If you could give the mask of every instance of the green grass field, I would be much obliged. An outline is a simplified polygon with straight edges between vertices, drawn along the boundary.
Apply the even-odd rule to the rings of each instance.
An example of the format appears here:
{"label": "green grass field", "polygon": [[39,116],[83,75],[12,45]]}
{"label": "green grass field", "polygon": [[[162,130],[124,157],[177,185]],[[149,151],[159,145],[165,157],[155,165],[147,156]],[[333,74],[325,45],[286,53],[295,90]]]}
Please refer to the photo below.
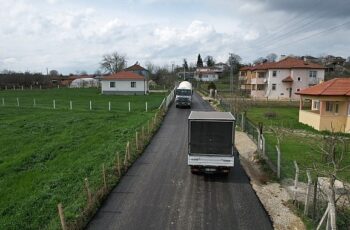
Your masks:
{"label": "green grass field", "polygon": [[[72,220],[80,214],[86,203],[86,196],[83,185],[83,179],[87,177],[93,191],[101,186],[101,165],[105,163],[107,170],[111,170],[115,163],[116,152],[124,153],[125,145],[128,140],[135,136],[135,132],[151,118],[165,96],[164,94],[153,94],[146,96],[108,96],[100,95],[96,89],[50,89],[52,90],[14,91],[0,91],[0,99],[5,98],[5,106],[0,105],[0,229],[59,229],[59,220],[57,212],[57,203],[62,202],[65,208],[65,216],[68,221]],[[56,110],[52,109],[52,99],[56,99]],[[73,100],[73,110],[69,111],[69,100]],[[89,100],[93,100],[93,110],[89,111]],[[37,99],[37,107],[33,109],[33,98]],[[108,101],[112,102],[112,111],[108,111]],[[131,102],[132,111],[128,113],[128,102]],[[148,101],[148,112],[145,112],[145,101]],[[16,106],[18,96],[20,103],[20,107]]]}

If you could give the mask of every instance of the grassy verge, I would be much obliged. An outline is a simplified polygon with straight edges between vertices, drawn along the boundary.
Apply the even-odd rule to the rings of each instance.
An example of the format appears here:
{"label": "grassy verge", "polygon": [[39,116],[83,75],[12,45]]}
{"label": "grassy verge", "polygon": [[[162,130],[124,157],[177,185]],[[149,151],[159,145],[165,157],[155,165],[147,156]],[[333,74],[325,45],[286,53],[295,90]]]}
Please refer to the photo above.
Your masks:
{"label": "grassy verge", "polygon": [[[27,98],[29,103],[34,96],[41,101],[50,101],[54,98],[58,101],[74,100],[78,105],[72,112],[66,107],[59,107],[55,110],[51,109],[50,103],[34,108],[30,105],[23,104],[19,107],[7,105],[0,108],[0,168],[0,229],[40,229],[44,228],[55,229],[59,228],[59,221],[57,213],[57,204],[61,201],[64,205],[67,222],[73,221],[80,215],[86,204],[86,195],[84,188],[84,178],[89,178],[89,182],[92,192],[97,191],[103,182],[101,178],[102,172],[101,167],[103,163],[108,172],[112,172],[115,166],[116,152],[120,152],[120,156],[123,160],[126,142],[134,137],[137,130],[141,132],[141,126],[152,118],[164,95],[158,94],[147,96],[104,96],[91,89],[61,89],[57,90],[0,92],[0,98],[23,98],[23,103]],[[86,103],[87,99],[92,100],[101,105],[100,109],[90,111]],[[130,100],[135,108],[130,114],[127,110],[127,105]],[[113,111],[107,111],[108,100],[112,102],[115,106]],[[145,101],[149,103],[148,113],[144,111]],[[109,185],[115,184],[117,180],[108,180]]]}

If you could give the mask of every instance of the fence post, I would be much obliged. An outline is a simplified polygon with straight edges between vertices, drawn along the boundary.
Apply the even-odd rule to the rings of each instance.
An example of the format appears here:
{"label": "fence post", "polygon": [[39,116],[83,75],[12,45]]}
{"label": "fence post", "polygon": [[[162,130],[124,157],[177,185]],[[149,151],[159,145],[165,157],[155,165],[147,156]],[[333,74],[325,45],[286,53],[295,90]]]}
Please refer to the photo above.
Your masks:
{"label": "fence post", "polygon": [[23,84],[21,87],[22,92],[24,89]]}
{"label": "fence post", "polygon": [[15,85],[13,85],[13,90],[15,90]]}
{"label": "fence post", "polygon": [[244,128],[244,113],[241,113],[241,128],[243,132],[245,131]]}
{"label": "fence post", "polygon": [[148,120],[148,123],[147,134],[150,135],[150,120]]}
{"label": "fence post", "polygon": [[256,130],[257,128],[258,138],[258,150],[261,151],[262,150],[261,141],[261,136],[260,131],[257,127]]}
{"label": "fence post", "polygon": [[293,202],[296,202],[297,192],[298,179],[299,173],[299,168],[296,161],[294,159],[295,173],[294,188],[293,198]]}
{"label": "fence post", "polygon": [[104,190],[107,191],[106,175],[105,167],[104,162],[102,165],[102,173],[104,186]]}
{"label": "fence post", "polygon": [[317,220],[316,219],[316,212],[317,192],[318,180],[318,176],[316,176],[316,179],[314,183],[313,199],[313,203],[312,206],[313,204],[312,217],[313,221]]}
{"label": "fence post", "polygon": [[307,189],[306,194],[305,202],[304,211],[304,215],[307,216],[308,214],[309,198],[309,196],[311,188],[312,181],[311,177],[310,172],[309,170],[306,170],[307,175],[308,179]]}
{"label": "fence post", "polygon": [[5,90],[7,90],[7,84],[5,87]]}
{"label": "fence post", "polygon": [[128,104],[128,111],[131,112],[131,105],[129,101]]}
{"label": "fence post", "polygon": [[19,107],[19,98],[15,98],[17,99],[17,107]]}
{"label": "fence post", "polygon": [[59,203],[58,206],[58,210],[61,224],[62,230],[66,230],[67,228],[65,220],[63,208],[61,203]]}
{"label": "fence post", "polygon": [[74,109],[73,108],[72,105],[72,101],[70,101],[70,110]]}
{"label": "fence post", "polygon": [[261,136],[262,138],[262,151],[265,158],[266,156],[266,150],[265,139],[263,135]]}
{"label": "fence post", "polygon": [[121,174],[120,159],[119,152],[117,152],[117,168],[118,176],[122,175]]}
{"label": "fence post", "polygon": [[33,88],[31,84],[30,86],[30,90],[34,89]]}
{"label": "fence post", "polygon": [[146,112],[148,112],[148,102],[145,103]]}
{"label": "fence post", "polygon": [[40,91],[42,89],[42,85],[40,85]]}
{"label": "fence post", "polygon": [[56,104],[54,99],[53,102],[53,109],[56,109]]}
{"label": "fence post", "polygon": [[136,146],[136,150],[137,152],[139,148],[138,145],[139,147],[138,138],[138,132],[136,131],[135,138]]}
{"label": "fence post", "polygon": [[33,102],[33,107],[36,107],[36,99],[34,97]]}
{"label": "fence post", "polygon": [[92,202],[92,196],[89,186],[88,178],[86,178],[84,179],[85,185],[86,190],[87,192],[88,204],[89,206]]}
{"label": "fence post", "polygon": [[5,106],[5,100],[6,99],[2,98],[2,105]]}
{"label": "fence post", "polygon": [[109,100],[109,111],[111,111],[111,102]]}
{"label": "fence post", "polygon": [[90,107],[90,110],[92,110],[92,101],[90,99],[89,103]]}
{"label": "fence post", "polygon": [[128,158],[129,162],[131,158],[131,152],[130,143],[128,140],[127,145]]}
{"label": "fence post", "polygon": [[277,176],[280,180],[281,173],[280,175],[280,171],[281,167],[280,169],[281,157],[281,153],[279,148],[276,144],[275,148],[276,146],[277,154]]}

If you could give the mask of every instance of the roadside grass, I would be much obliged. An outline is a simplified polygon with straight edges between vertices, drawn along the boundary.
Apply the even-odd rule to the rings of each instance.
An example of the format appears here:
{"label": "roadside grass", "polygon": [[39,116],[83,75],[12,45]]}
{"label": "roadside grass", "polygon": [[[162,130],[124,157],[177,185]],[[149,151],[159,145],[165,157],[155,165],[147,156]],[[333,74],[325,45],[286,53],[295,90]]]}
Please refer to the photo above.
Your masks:
{"label": "roadside grass", "polygon": [[[19,97],[23,103],[18,109],[15,105],[0,106],[0,229],[56,229],[60,228],[57,210],[57,203],[62,202],[65,209],[65,215],[68,222],[78,216],[86,204],[86,194],[84,190],[84,178],[88,178],[92,191],[96,191],[102,184],[101,173],[101,165],[105,164],[106,170],[112,170],[115,164],[116,152],[120,152],[122,160],[124,154],[126,142],[135,136],[135,132],[151,118],[165,96],[164,94],[152,94],[148,96],[108,96],[100,95],[96,89],[51,89],[53,90],[0,91],[0,100],[3,96],[9,103],[11,98]],[[76,105],[71,112],[65,103],[70,100],[76,101]],[[99,107],[89,112],[89,100],[93,100]],[[32,97],[43,102],[36,108],[32,108]],[[51,108],[53,99],[63,103],[61,107],[58,102],[56,111]],[[112,101],[115,106],[112,111],[108,111],[108,101]],[[128,104],[129,100],[133,106],[132,112],[128,113]],[[149,102],[149,111],[145,112],[145,101]]]}

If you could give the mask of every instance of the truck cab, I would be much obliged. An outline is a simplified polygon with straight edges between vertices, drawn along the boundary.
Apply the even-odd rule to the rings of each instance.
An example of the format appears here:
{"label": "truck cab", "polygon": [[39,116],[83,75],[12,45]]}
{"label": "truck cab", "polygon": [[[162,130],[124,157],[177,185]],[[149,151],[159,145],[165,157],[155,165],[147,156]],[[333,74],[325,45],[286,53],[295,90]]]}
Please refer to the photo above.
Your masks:
{"label": "truck cab", "polygon": [[192,103],[192,96],[193,92],[192,85],[190,82],[184,81],[182,82],[181,82],[177,88],[175,93],[176,93],[175,101],[176,107],[191,107]]}
{"label": "truck cab", "polygon": [[211,173],[215,172],[219,172],[228,174],[230,170],[234,165],[234,152],[235,118],[230,112],[218,112],[196,111],[192,111],[188,118],[188,164],[190,167],[192,173],[203,172]]}

